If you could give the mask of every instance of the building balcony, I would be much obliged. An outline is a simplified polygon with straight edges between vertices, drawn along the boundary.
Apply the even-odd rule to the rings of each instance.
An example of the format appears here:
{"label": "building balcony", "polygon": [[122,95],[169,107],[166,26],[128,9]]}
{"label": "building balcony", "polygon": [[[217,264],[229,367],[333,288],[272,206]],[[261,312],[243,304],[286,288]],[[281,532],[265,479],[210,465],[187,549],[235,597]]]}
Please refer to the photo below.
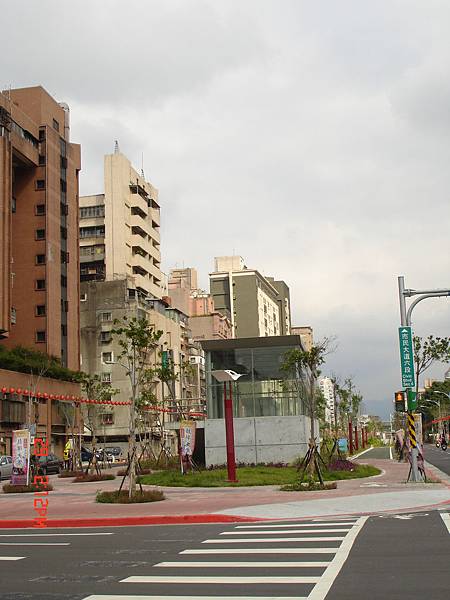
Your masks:
{"label": "building balcony", "polygon": [[141,216],[137,215],[131,215],[130,222],[131,227],[134,228],[138,228],[147,235],[151,235],[151,228],[150,224],[147,219],[143,219]]}
{"label": "building balcony", "polygon": [[139,288],[143,290],[148,293],[150,291],[151,285],[149,278],[139,274],[133,274],[133,277],[135,282],[136,288]]}
{"label": "building balcony", "polygon": [[147,201],[139,195],[137,194],[132,194],[130,198],[130,204],[132,209],[136,209],[140,211],[145,214],[146,217],[149,214],[150,210]]}
{"label": "building balcony", "polygon": [[152,266],[153,266],[149,258],[144,257],[139,254],[134,254],[131,259],[131,263],[133,267],[138,267],[145,271],[147,273],[151,272]]}

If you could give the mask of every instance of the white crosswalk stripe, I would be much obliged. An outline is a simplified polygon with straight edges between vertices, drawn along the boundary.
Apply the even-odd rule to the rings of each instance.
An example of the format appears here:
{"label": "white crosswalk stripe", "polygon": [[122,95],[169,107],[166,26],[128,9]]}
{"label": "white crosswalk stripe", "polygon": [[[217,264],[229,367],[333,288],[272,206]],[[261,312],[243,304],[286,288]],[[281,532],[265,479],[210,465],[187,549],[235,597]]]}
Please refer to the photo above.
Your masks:
{"label": "white crosswalk stripe", "polygon": [[[133,573],[117,582],[131,591],[130,587],[138,584],[140,593],[148,591],[149,595],[117,594],[95,594],[88,596],[83,600],[195,600],[213,597],[218,600],[324,600],[332,584],[348,556],[351,548],[367,517],[351,519],[250,525],[237,525],[231,530],[221,532],[216,538],[202,540],[197,547],[187,548],[178,553],[178,559],[155,563],[149,572]],[[235,591],[241,595],[221,595]],[[163,589],[168,595],[159,595]]]}
{"label": "white crosswalk stripe", "polygon": [[440,515],[450,535],[450,513],[447,513],[441,512]]}
{"label": "white crosswalk stripe", "polygon": [[18,556],[13,556],[15,557],[7,556],[0,556],[0,561],[15,561],[20,560],[25,558],[26,557]]}

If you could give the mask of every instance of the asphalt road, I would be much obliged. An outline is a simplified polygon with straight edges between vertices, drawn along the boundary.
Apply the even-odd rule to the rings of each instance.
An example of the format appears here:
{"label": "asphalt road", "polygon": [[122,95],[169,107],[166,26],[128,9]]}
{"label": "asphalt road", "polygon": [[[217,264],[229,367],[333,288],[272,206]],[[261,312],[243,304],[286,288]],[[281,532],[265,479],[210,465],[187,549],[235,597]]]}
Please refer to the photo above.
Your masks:
{"label": "asphalt road", "polygon": [[429,444],[424,445],[424,452],[425,460],[432,464],[450,476],[450,448],[447,449],[447,451],[443,451],[439,448],[436,448],[435,445]]}
{"label": "asphalt road", "polygon": [[439,600],[450,597],[450,518],[435,511],[423,514],[267,523],[130,527],[103,529],[0,530],[0,597],[4,600],[186,600],[202,598],[230,599],[301,600],[359,600],[364,597],[374,600],[427,598]]}

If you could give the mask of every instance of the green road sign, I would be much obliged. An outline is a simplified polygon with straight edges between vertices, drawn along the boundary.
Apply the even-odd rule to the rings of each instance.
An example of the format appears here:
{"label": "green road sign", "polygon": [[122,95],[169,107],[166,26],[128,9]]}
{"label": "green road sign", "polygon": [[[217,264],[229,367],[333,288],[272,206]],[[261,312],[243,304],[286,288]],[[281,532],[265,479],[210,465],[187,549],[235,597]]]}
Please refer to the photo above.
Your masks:
{"label": "green road sign", "polygon": [[407,405],[408,411],[412,411],[416,410],[417,406],[417,393],[411,390],[407,390]]}
{"label": "green road sign", "polygon": [[399,328],[400,351],[402,380],[402,386],[405,388],[412,388],[415,386],[414,365],[412,334],[411,327],[407,326]]}

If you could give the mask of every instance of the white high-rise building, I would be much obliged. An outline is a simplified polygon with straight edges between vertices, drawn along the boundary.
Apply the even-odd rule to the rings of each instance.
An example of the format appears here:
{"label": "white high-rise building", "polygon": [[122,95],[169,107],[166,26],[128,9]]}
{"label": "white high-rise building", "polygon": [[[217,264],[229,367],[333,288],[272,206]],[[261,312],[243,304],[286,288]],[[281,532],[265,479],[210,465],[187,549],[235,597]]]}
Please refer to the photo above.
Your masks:
{"label": "white high-rise building", "polygon": [[331,379],[327,377],[325,377],[319,380],[319,387],[324,397],[326,402],[325,411],[325,418],[326,422],[332,425],[334,424],[335,414],[335,398],[334,385]]}

